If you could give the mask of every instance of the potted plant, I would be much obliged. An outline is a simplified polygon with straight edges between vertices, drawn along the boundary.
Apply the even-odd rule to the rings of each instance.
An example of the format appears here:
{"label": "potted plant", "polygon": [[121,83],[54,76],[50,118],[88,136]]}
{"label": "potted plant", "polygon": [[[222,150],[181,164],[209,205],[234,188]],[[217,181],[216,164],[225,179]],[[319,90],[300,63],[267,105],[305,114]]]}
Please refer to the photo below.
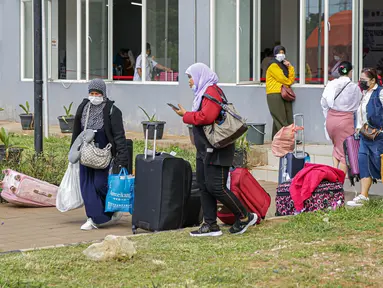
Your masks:
{"label": "potted plant", "polygon": [[147,121],[142,121],[144,136],[145,138],[147,126],[150,125],[149,128],[148,138],[152,140],[154,139],[154,127],[157,126],[157,139],[162,139],[164,130],[164,125],[165,127],[166,122],[162,121],[158,121],[155,116],[155,114],[154,113],[151,117],[146,111],[146,110],[139,106],[139,107],[144,113],[148,119]]}
{"label": "potted plant", "polygon": [[63,133],[71,133],[73,132],[74,118],[73,114],[71,114],[71,111],[73,103],[74,102],[70,103],[69,107],[64,106],[65,114],[66,115],[60,116],[58,118],[59,122],[61,131]]}
{"label": "potted plant", "polygon": [[22,104],[18,105],[24,110],[22,111],[26,112],[19,115],[20,117],[21,122],[22,130],[33,130],[34,128],[34,117],[33,113],[30,112],[30,106],[28,101],[27,100],[25,106]]}
{"label": "potted plant", "polygon": [[2,127],[0,130],[0,144],[1,142],[0,146],[0,161],[7,161],[11,160],[16,161],[18,162],[20,159],[21,153],[24,149],[28,149],[28,147],[22,146],[14,145],[10,143],[10,138],[11,138],[7,131]]}
{"label": "potted plant", "polygon": [[233,164],[234,167],[240,167],[242,168],[247,167],[248,162],[247,159],[248,154],[250,150],[250,146],[248,141],[246,139],[247,132],[246,132],[238,139],[237,140],[235,144],[236,144],[234,157]]}

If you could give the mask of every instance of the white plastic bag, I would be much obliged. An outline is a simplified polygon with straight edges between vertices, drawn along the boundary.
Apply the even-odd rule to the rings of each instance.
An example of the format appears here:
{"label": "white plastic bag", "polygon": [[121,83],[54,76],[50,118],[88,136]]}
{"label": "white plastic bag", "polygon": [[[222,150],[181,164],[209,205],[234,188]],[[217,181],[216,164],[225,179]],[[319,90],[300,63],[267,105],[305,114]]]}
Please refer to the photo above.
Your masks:
{"label": "white plastic bag", "polygon": [[83,207],[83,201],[81,193],[80,184],[80,177],[79,164],[78,162],[75,164],[69,163],[68,167],[59,187],[57,196],[56,201],[56,208],[61,212],[65,212],[79,208]]}

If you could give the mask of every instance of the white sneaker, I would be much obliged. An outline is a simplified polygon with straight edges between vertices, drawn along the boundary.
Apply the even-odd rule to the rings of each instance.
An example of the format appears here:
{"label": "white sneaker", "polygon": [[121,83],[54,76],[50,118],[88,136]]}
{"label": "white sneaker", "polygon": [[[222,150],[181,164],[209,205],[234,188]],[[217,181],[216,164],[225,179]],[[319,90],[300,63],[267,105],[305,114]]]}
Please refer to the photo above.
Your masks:
{"label": "white sneaker", "polygon": [[88,218],[86,223],[82,225],[80,229],[83,230],[89,231],[90,230],[94,229],[98,229],[97,224],[95,224],[91,218]]}
{"label": "white sneaker", "polygon": [[369,201],[369,198],[364,196],[365,195],[360,194],[351,201],[349,201],[347,202],[347,206],[356,207],[363,206],[364,202]]}

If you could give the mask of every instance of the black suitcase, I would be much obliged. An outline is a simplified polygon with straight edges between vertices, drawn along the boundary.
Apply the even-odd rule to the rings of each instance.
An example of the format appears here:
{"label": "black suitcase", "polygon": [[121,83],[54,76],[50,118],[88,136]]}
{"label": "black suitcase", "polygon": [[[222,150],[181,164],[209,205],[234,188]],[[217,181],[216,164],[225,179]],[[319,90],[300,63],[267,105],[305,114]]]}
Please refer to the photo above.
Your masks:
{"label": "black suitcase", "polygon": [[[285,157],[280,158],[278,183],[280,184],[286,182],[290,180],[300,171],[304,168],[304,164],[309,160],[309,154],[305,153],[305,149],[304,130],[297,130],[295,136],[295,148],[293,153],[288,153]],[[294,114],[294,123],[295,125],[304,127],[303,114]],[[297,142],[299,140],[302,144],[302,149],[298,151]],[[299,117],[301,120],[301,124],[297,124]]]}
{"label": "black suitcase", "polygon": [[185,216],[185,208],[190,195],[192,179],[192,172],[190,164],[183,159],[167,154],[159,154],[153,153],[156,147],[157,125],[154,132],[154,143],[152,155],[148,155],[148,151],[147,147],[148,141],[148,129],[146,130],[145,149],[145,153],[136,156],[135,169],[135,191],[134,208],[132,220],[132,230],[135,235],[137,228],[139,228],[150,231],[160,231],[178,229],[183,227]]}
{"label": "black suitcase", "polygon": [[192,181],[191,192],[185,208],[185,215],[183,225],[183,227],[189,227],[198,226],[202,223],[203,217],[203,213],[201,203],[201,190],[197,182],[196,178],[196,174],[194,171],[192,174]]}

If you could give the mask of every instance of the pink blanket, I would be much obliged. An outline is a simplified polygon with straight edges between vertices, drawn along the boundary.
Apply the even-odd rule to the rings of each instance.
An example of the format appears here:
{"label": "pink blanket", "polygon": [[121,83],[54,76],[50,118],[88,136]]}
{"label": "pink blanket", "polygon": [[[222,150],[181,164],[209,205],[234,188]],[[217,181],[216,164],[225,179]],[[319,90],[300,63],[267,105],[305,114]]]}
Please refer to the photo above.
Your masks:
{"label": "pink blanket", "polygon": [[339,182],[343,184],[345,180],[345,173],[338,169],[325,165],[306,163],[304,167],[293,179],[290,188],[290,195],[293,200],[296,211],[301,211],[304,207],[304,201],[311,197],[312,194],[318,186],[322,181],[326,180],[330,182]]}

